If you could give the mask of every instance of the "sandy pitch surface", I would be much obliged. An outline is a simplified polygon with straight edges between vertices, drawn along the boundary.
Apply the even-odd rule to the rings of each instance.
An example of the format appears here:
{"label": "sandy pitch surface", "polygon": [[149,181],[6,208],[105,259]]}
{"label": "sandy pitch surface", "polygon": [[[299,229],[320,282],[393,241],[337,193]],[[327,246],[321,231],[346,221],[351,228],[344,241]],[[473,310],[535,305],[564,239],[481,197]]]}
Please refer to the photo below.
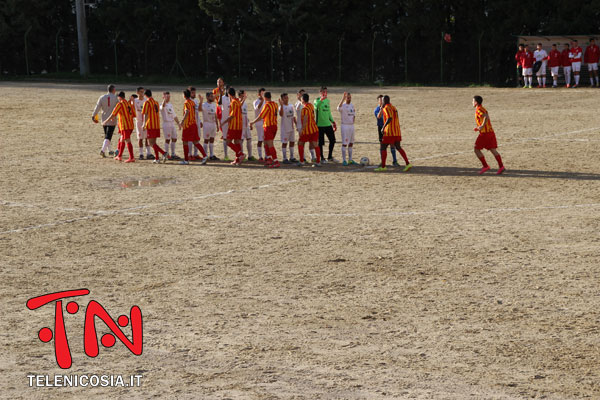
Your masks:
{"label": "sandy pitch surface", "polygon": [[[154,165],[147,161],[127,165],[98,157],[102,130],[88,118],[103,88],[99,86],[1,83],[0,88],[1,163],[0,190],[0,255],[3,311],[0,362],[1,397],[31,399],[64,398],[290,399],[479,398],[534,398],[567,399],[600,397],[600,292],[597,286],[600,278],[600,120],[596,106],[598,90],[556,90],[417,88],[352,88],[358,113],[355,160],[367,155],[375,164],[379,159],[372,111],[377,93],[388,93],[400,112],[404,146],[415,167],[411,172],[374,173],[372,169],[330,166],[321,169],[288,167],[270,171],[250,162],[239,169],[220,162],[204,166]],[[32,312],[24,306],[28,298],[47,293],[85,287],[92,292],[78,304],[97,299],[114,317],[139,304],[144,316],[144,354],[136,358],[119,342],[93,359],[83,355],[83,312],[65,317],[74,362],[68,374],[143,374],[141,388],[29,388],[26,374],[60,374],[51,344],[36,339],[39,328],[53,325],[54,310],[50,304]],[[504,176],[477,176],[478,161],[472,153],[474,113],[470,103],[474,93],[484,96],[508,171]],[[332,87],[329,98],[336,106],[344,89]],[[183,103],[178,93],[173,101],[179,115]],[[495,159],[485,153],[495,173]]]}

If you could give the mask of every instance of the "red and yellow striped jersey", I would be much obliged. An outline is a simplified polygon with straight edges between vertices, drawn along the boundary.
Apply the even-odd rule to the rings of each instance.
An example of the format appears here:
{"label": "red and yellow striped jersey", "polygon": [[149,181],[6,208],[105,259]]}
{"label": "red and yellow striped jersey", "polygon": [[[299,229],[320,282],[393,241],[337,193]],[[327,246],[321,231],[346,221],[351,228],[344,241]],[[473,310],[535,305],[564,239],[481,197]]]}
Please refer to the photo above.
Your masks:
{"label": "red and yellow striped jersey", "polygon": [[[476,107],[475,116],[477,126],[481,126],[483,123],[486,113],[487,115],[487,110],[482,106],[480,105]],[[490,119],[489,114],[486,122],[480,130],[480,133],[493,133],[494,131],[492,127]]]}
{"label": "red and yellow striped jersey", "polygon": [[270,101],[266,101],[259,115],[259,117],[263,119],[263,128],[265,128],[273,126],[277,127],[277,122],[278,108],[277,104],[273,101],[268,100]]}
{"label": "red and yellow striped jersey", "polygon": [[228,122],[229,126],[228,130],[242,130],[242,123],[243,117],[241,107],[241,103],[237,98],[232,98],[230,105],[230,111],[229,116],[232,117]]}
{"label": "red and yellow striped jersey", "polygon": [[133,120],[136,115],[135,109],[127,100],[121,99],[117,104],[113,110],[110,116],[118,116],[118,126],[120,131],[133,130],[134,128],[134,122]]}
{"label": "red and yellow striped jersey", "polygon": [[214,89],[213,88],[212,92],[214,96],[214,100],[218,105],[220,98],[220,96],[221,92],[219,87],[218,87]]}
{"label": "red and yellow striped jersey", "polygon": [[[383,113],[384,123],[385,126],[384,131],[384,136],[401,136],[401,132],[397,109],[391,104],[384,105]],[[391,119],[390,123],[387,121]]]}
{"label": "red and yellow striped jersey", "polygon": [[[313,134],[318,132],[318,127],[316,123],[315,117],[315,113],[313,104],[309,103],[305,104],[301,111],[301,122],[302,130],[301,134],[304,135]],[[307,123],[304,121],[307,120]]]}
{"label": "red and yellow striped jersey", "polygon": [[159,104],[151,97],[145,101],[142,110],[142,114],[146,115],[146,121],[144,127],[146,129],[160,129]]}
{"label": "red and yellow striped jersey", "polygon": [[195,124],[196,124],[195,104],[193,100],[189,99],[186,99],[184,103],[184,115],[185,117],[185,112],[188,111],[187,117],[183,118],[182,124],[183,129],[185,129]]}

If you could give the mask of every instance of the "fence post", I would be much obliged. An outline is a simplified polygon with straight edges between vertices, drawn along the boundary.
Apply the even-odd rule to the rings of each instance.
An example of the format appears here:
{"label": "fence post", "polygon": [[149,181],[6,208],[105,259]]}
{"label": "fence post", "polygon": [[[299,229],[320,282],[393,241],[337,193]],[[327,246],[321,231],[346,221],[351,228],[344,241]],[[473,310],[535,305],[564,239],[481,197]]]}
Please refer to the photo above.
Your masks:
{"label": "fence post", "polygon": [[304,43],[304,80],[307,81],[307,65],[308,61],[307,54],[307,44],[309,36],[307,32],[306,37]]}
{"label": "fence post", "polygon": [[479,37],[478,44],[478,75],[479,83],[480,85],[482,81],[481,64],[481,41],[484,34],[484,32],[482,32]]}
{"label": "fence post", "polygon": [[77,23],[78,43],[79,59],[79,63],[80,75],[86,76],[90,73],[89,58],[89,53],[87,31],[86,24],[85,7],[84,0],[75,0]]}
{"label": "fence post", "polygon": [[238,80],[241,76],[241,45],[244,34],[242,33],[241,33],[239,38],[238,47]]}
{"label": "fence post", "polygon": [[24,50],[25,54],[26,70],[26,74],[29,75],[30,73],[29,65],[28,54],[27,38],[32,28],[32,26],[29,26],[24,35]]}
{"label": "fence post", "polygon": [[212,35],[209,35],[205,43],[206,61],[206,72],[205,72],[207,80],[209,77],[209,42],[211,38]]}
{"label": "fence post", "polygon": [[118,76],[118,67],[117,48],[117,40],[119,36],[119,31],[117,31],[113,40],[114,46],[115,65],[115,76]]}
{"label": "fence post", "polygon": [[405,60],[404,58],[405,64],[405,82],[408,82],[408,55],[407,46],[409,38],[411,35],[411,33],[409,33],[405,39],[404,47],[405,53]]}
{"label": "fence post", "polygon": [[441,35],[440,46],[440,83],[443,83],[443,46],[444,38],[444,34],[442,31]]}
{"label": "fence post", "polygon": [[148,49],[147,51],[149,41],[151,37],[149,34],[145,42],[144,49],[144,74],[147,75],[148,73],[147,63],[147,59]]}
{"label": "fence post", "polygon": [[342,81],[341,80],[342,70],[342,43],[344,39],[344,36],[343,33],[339,40],[338,45],[339,56],[338,61],[338,82]]}
{"label": "fence post", "polygon": [[275,38],[271,40],[270,44],[270,48],[271,54],[270,53],[271,58],[270,69],[270,81],[273,82],[274,66],[274,43],[277,38]]}
{"label": "fence post", "polygon": [[56,71],[58,74],[59,70],[59,36],[62,29],[62,27],[59,27],[58,31],[55,38],[56,46]]}
{"label": "fence post", "polygon": [[374,30],[373,35],[371,50],[371,80],[373,83],[374,79],[374,71],[375,59],[374,52],[376,36],[377,32],[375,31]]}

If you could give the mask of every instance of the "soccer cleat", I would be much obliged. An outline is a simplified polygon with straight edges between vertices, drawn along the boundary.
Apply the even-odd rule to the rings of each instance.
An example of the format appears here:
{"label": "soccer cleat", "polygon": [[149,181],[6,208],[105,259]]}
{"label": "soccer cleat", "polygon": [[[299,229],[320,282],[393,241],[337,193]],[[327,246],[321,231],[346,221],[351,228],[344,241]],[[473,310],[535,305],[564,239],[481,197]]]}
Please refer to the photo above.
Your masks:
{"label": "soccer cleat", "polygon": [[227,156],[222,159],[226,162],[228,162],[233,161],[228,157]]}
{"label": "soccer cleat", "polygon": [[528,88],[528,85],[524,85],[523,88]]}
{"label": "soccer cleat", "polygon": [[261,157],[262,158],[260,158],[257,160],[261,163],[264,163],[265,161],[265,159]]}
{"label": "soccer cleat", "polygon": [[279,162],[277,161],[276,161],[270,165],[269,164],[269,168],[279,168],[281,166]]}
{"label": "soccer cleat", "polygon": [[489,169],[490,171],[490,167],[488,166],[486,167],[484,167],[480,169],[479,174],[480,175],[481,175],[488,171]]}
{"label": "soccer cleat", "polygon": [[358,165],[360,164],[354,161],[355,160],[350,160],[349,163],[351,165]]}
{"label": "soccer cleat", "polygon": [[387,168],[385,167],[381,167],[381,166],[377,168],[373,171],[378,172],[383,172],[387,171]]}
{"label": "soccer cleat", "polygon": [[157,164],[161,163],[159,162],[161,161],[156,159],[152,161],[152,163]]}
{"label": "soccer cleat", "polygon": [[[170,157],[166,152],[164,155],[163,153],[162,162],[165,163],[166,163],[167,160],[171,158]],[[154,160],[157,161],[159,160]]]}
{"label": "soccer cleat", "polygon": [[403,172],[407,172],[411,170],[413,166],[412,165],[410,162],[409,164],[407,164],[403,170]]}
{"label": "soccer cleat", "polygon": [[505,167],[503,166],[501,167],[500,167],[496,173],[497,175],[501,175],[505,170]]}
{"label": "soccer cleat", "polygon": [[201,165],[205,165],[207,162],[209,158],[208,157],[204,157],[200,162]]}
{"label": "soccer cleat", "polygon": [[547,88],[546,83],[545,85],[544,83],[543,88]]}
{"label": "soccer cleat", "polygon": [[217,161],[221,160],[217,157],[213,155],[212,157],[211,155],[209,159],[212,161]]}
{"label": "soccer cleat", "polygon": [[114,153],[115,158],[116,157],[119,156],[119,150],[117,149]]}
{"label": "soccer cleat", "polygon": [[100,154],[102,158],[106,158],[106,155],[104,151],[100,151]]}
{"label": "soccer cleat", "polygon": [[185,160],[183,160],[178,163],[181,165],[189,165],[189,161]]}
{"label": "soccer cleat", "polygon": [[138,159],[140,160],[144,160],[145,158],[143,154],[142,154],[140,155],[139,155]]}
{"label": "soccer cleat", "polygon": [[568,84],[567,83],[566,88],[570,88],[570,84]]}
{"label": "soccer cleat", "polygon": [[290,158],[289,162],[290,161],[292,163],[297,163],[298,161],[298,160],[294,158]]}
{"label": "soccer cleat", "polygon": [[301,167],[305,166],[306,165],[308,164],[304,161],[300,161],[296,163],[296,166]]}
{"label": "soccer cleat", "polygon": [[147,161],[148,160],[153,160],[155,159],[154,155],[148,154],[146,156]]}
{"label": "soccer cleat", "polygon": [[248,159],[248,161],[257,161],[257,160],[254,156],[250,156]]}
{"label": "soccer cleat", "polygon": [[316,158],[312,158],[311,161],[313,163],[317,162],[316,161]]}
{"label": "soccer cleat", "polygon": [[135,162],[135,158],[132,157],[128,159],[124,162],[127,163],[133,163]]}
{"label": "soccer cleat", "polygon": [[393,164],[393,166],[398,167],[400,166],[398,162],[396,161],[394,161]]}
{"label": "soccer cleat", "polygon": [[176,155],[172,155],[171,158],[174,160],[181,160],[181,159],[180,157]]}
{"label": "soccer cleat", "polygon": [[231,162],[230,161],[230,165],[239,166],[240,164],[238,160],[237,159]]}
{"label": "soccer cleat", "polygon": [[288,159],[284,159],[282,163],[285,164],[291,164],[291,163]]}
{"label": "soccer cleat", "polygon": [[115,154],[115,152],[111,150],[111,151],[108,152],[109,157],[110,156],[114,156]]}
{"label": "soccer cleat", "polygon": [[348,166],[348,162],[347,161],[343,161],[342,165],[344,166]]}
{"label": "soccer cleat", "polygon": [[114,159],[117,161],[122,161],[122,158],[120,156],[116,156]]}
{"label": "soccer cleat", "polygon": [[314,162],[316,163],[312,164],[312,167],[322,167],[323,165],[322,161],[321,163]]}
{"label": "soccer cleat", "polygon": [[534,87],[531,85],[529,85],[528,88],[531,89]]}
{"label": "soccer cleat", "polygon": [[577,88],[578,86],[579,85],[575,84],[570,87],[574,88]]}
{"label": "soccer cleat", "polygon": [[236,157],[239,164],[240,164],[244,161],[246,160],[246,156],[243,152],[239,157]]}
{"label": "soccer cleat", "polygon": [[338,163],[340,162],[336,159],[334,158],[330,158],[326,160],[330,163]]}

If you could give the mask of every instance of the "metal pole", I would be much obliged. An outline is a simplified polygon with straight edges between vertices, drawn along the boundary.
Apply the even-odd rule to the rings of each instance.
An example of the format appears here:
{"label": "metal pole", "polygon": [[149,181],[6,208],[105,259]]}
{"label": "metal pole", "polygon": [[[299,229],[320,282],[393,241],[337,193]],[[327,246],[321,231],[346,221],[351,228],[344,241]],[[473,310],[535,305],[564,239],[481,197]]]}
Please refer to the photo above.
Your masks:
{"label": "metal pole", "polygon": [[118,76],[118,67],[117,48],[117,41],[119,34],[118,30],[115,35],[114,41],[114,47],[115,65],[115,76]]}
{"label": "metal pole", "polygon": [[144,51],[144,74],[148,74],[147,58],[148,50],[147,51],[149,41],[151,37],[149,34],[145,42]]}
{"label": "metal pole", "polygon": [[59,27],[58,31],[55,38],[56,46],[56,71],[58,74],[59,70],[59,35],[61,31],[62,27]]}
{"label": "metal pole", "polygon": [[30,73],[28,57],[27,38],[32,28],[31,25],[26,31],[24,35],[24,50],[25,54],[26,70],[26,74],[29,75]]}
{"label": "metal pole", "polygon": [[209,42],[211,38],[211,35],[209,35],[205,43],[206,61],[206,71],[205,73],[206,75],[207,80],[209,76]]}
{"label": "metal pole", "polygon": [[342,70],[342,42],[344,39],[344,35],[342,35],[338,43],[339,44],[339,48],[338,69],[338,82],[342,81],[341,80]]}
{"label": "metal pole", "polygon": [[89,66],[89,56],[88,43],[86,22],[84,0],[75,0],[78,37],[79,63],[80,75],[84,76],[88,75],[90,71]]}
{"label": "metal pole", "polygon": [[440,48],[440,83],[443,83],[443,47],[444,37],[443,39],[444,34],[442,31],[441,35]]}
{"label": "metal pole", "polygon": [[408,40],[411,34],[410,32],[405,39],[404,47],[405,53],[405,82],[408,82],[408,53],[407,48]]}
{"label": "metal pole", "polygon": [[271,41],[270,45],[271,55],[271,63],[270,78],[271,82],[273,82],[274,64],[274,43],[277,38],[275,38]]}
{"label": "metal pole", "polygon": [[243,32],[240,36],[238,44],[238,78],[242,77],[241,76],[241,45],[243,37]]}
{"label": "metal pole", "polygon": [[374,75],[375,55],[374,57],[375,44],[376,36],[377,32],[375,30],[373,33],[373,37],[371,51],[371,81],[374,81]]}
{"label": "metal pole", "polygon": [[306,36],[304,43],[304,80],[307,81],[307,61],[308,63],[307,54],[307,44],[309,35],[307,33]]}
{"label": "metal pole", "polygon": [[481,41],[484,34],[484,32],[483,31],[479,37],[478,46],[478,52],[479,68],[478,73],[479,83],[480,85],[482,81],[481,72]]}

